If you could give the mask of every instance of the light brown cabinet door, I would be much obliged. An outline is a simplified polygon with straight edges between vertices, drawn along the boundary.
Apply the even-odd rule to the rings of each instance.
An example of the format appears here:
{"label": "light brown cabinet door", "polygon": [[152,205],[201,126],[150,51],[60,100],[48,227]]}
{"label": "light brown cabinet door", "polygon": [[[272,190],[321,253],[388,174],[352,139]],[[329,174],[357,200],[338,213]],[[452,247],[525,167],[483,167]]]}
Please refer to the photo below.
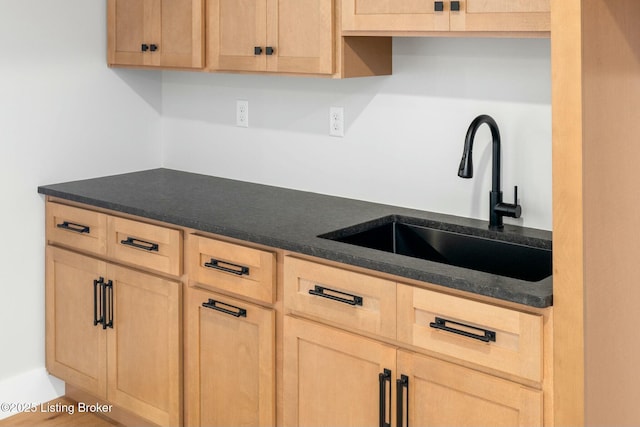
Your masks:
{"label": "light brown cabinet door", "polygon": [[108,0],[108,64],[113,65],[153,66],[188,68],[203,68],[203,50],[204,28],[202,20],[204,0]]}
{"label": "light brown cabinet door", "polygon": [[160,65],[164,67],[195,68],[202,68],[204,64],[204,0],[161,0],[160,40],[158,46],[158,51],[160,55]]}
{"label": "light brown cabinet door", "polygon": [[334,48],[335,44],[334,25],[334,0],[270,0],[268,4],[268,30],[267,45],[274,48],[273,54],[267,57],[267,71],[299,73],[328,74],[334,73]]}
{"label": "light brown cabinet door", "polygon": [[108,276],[112,283],[112,293],[108,292],[109,305],[113,307],[113,315],[107,315],[108,319],[113,321],[112,328],[107,328],[108,382],[107,397],[109,401],[157,424],[165,426],[181,424],[182,377],[181,372],[181,283],[175,282],[114,265],[108,265]]}
{"label": "light brown cabinet door", "polygon": [[149,43],[148,39],[155,38],[153,34],[149,34],[150,26],[145,24],[146,22],[159,21],[160,16],[158,7],[154,9],[149,7],[149,0],[108,0],[108,64],[127,65],[145,65],[150,59],[150,52],[142,52],[142,44]]}
{"label": "light brown cabinet door", "polygon": [[[207,29],[208,45],[207,68],[215,70],[262,71],[266,68],[267,0],[207,0]],[[259,53],[255,51],[256,48],[261,49]]]}
{"label": "light brown cabinet door", "polygon": [[550,31],[550,0],[522,0],[518,1],[506,0],[461,0],[460,5],[460,11],[450,13],[450,31],[457,31],[530,31],[534,32],[543,31]]}
{"label": "light brown cabinet door", "polygon": [[541,426],[543,409],[542,392],[460,366],[399,349],[398,354],[397,377],[404,375],[408,378],[407,388],[397,387],[396,393],[402,393],[403,398],[402,407],[396,408],[403,416],[402,425],[406,425],[407,397],[409,410],[408,425],[419,426],[457,426],[461,427],[482,426]]}
{"label": "light brown cabinet door", "polygon": [[[388,369],[392,376],[396,361],[396,349],[390,346],[316,323],[285,316],[284,325],[284,426],[370,426],[379,425],[381,392],[380,377]],[[383,381],[385,416],[385,422],[391,422],[393,409],[389,379]]]}
{"label": "light brown cabinet door", "polygon": [[208,291],[189,287],[187,306],[186,376],[187,410],[186,424],[192,426],[228,427],[237,426],[275,426],[275,316],[274,311]]}
{"label": "light brown cabinet door", "polygon": [[333,0],[208,0],[208,68],[212,70],[283,72],[298,73],[330,74],[334,72],[334,56],[335,49]]}
{"label": "light brown cabinet door", "polygon": [[[449,31],[449,1],[421,0],[342,0],[342,31]],[[442,3],[442,11],[436,10],[436,3]]]}
{"label": "light brown cabinet door", "polygon": [[106,264],[98,260],[54,247],[48,246],[46,250],[46,365],[50,373],[68,382],[83,388],[98,397],[105,398],[107,386],[106,335],[101,324],[95,324],[96,317],[100,317],[100,310],[97,303],[101,293],[93,282],[106,275]]}

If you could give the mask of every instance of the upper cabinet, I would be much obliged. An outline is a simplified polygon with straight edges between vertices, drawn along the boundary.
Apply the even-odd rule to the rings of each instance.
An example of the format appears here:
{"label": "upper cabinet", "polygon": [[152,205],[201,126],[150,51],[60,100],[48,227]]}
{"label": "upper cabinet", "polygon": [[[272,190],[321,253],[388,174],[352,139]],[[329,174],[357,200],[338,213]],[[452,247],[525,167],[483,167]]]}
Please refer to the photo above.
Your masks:
{"label": "upper cabinet", "polygon": [[391,74],[391,44],[388,38],[369,38],[351,43],[340,38],[334,0],[207,0],[207,69],[211,71],[254,71],[344,77],[387,74]]}
{"label": "upper cabinet", "polygon": [[436,32],[481,32],[496,33],[515,32],[545,33],[550,31],[550,0],[463,0],[459,1],[413,0],[342,0],[342,28],[345,33],[383,32],[387,33]]}
{"label": "upper cabinet", "polygon": [[108,65],[190,69],[203,69],[207,71],[262,72],[341,78],[391,74],[391,35],[444,35],[454,32],[481,35],[548,35],[550,27],[550,0],[288,0],[108,0]]}
{"label": "upper cabinet", "polygon": [[330,74],[334,73],[333,47],[335,42],[333,4],[332,0],[208,0],[208,67],[215,70],[264,71],[323,74]]}
{"label": "upper cabinet", "polygon": [[138,66],[172,68],[202,68],[204,64],[203,46],[204,34],[204,26],[202,21],[204,13],[204,0],[108,0],[108,65]]}

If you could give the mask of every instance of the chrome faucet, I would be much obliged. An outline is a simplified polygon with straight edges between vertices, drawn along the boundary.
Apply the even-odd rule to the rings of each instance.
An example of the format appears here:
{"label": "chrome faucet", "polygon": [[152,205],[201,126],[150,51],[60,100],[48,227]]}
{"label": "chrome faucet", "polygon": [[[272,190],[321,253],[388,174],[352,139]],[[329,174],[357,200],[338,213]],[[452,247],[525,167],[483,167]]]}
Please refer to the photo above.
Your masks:
{"label": "chrome faucet", "polygon": [[480,115],[473,120],[468,130],[466,135],[463,154],[459,168],[458,175],[463,178],[472,178],[473,174],[472,151],[474,138],[477,130],[481,125],[486,123],[490,127],[492,138],[492,189],[490,193],[490,220],[489,229],[495,230],[499,230],[503,228],[503,216],[519,218],[521,214],[521,206],[517,204],[517,185],[514,189],[514,204],[503,203],[502,198],[502,192],[500,188],[500,152],[501,144],[498,126],[493,118],[487,115]]}

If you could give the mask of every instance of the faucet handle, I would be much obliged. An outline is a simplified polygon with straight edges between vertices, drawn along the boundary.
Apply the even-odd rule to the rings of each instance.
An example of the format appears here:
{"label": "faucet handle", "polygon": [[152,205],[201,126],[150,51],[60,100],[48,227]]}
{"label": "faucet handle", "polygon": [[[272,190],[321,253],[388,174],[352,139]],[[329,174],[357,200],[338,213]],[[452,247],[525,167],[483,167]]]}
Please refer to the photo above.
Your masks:
{"label": "faucet handle", "polygon": [[513,208],[512,212],[514,218],[519,218],[521,215],[521,207],[518,203],[518,186],[514,186],[514,193]]}
{"label": "faucet handle", "polygon": [[519,218],[521,215],[521,207],[518,203],[517,195],[517,186],[514,186],[514,203],[508,203],[500,202],[495,205],[493,209],[501,216],[505,216],[515,218]]}

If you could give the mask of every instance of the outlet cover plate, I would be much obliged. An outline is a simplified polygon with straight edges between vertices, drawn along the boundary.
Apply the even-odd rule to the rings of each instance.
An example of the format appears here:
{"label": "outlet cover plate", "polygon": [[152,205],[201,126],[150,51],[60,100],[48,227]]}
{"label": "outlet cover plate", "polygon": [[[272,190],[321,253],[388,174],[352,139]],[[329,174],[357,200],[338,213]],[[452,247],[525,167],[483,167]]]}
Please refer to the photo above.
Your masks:
{"label": "outlet cover plate", "polygon": [[344,107],[330,107],[329,116],[329,135],[337,137],[344,137]]}
{"label": "outlet cover plate", "polygon": [[236,126],[241,127],[249,127],[249,121],[248,100],[236,100]]}

